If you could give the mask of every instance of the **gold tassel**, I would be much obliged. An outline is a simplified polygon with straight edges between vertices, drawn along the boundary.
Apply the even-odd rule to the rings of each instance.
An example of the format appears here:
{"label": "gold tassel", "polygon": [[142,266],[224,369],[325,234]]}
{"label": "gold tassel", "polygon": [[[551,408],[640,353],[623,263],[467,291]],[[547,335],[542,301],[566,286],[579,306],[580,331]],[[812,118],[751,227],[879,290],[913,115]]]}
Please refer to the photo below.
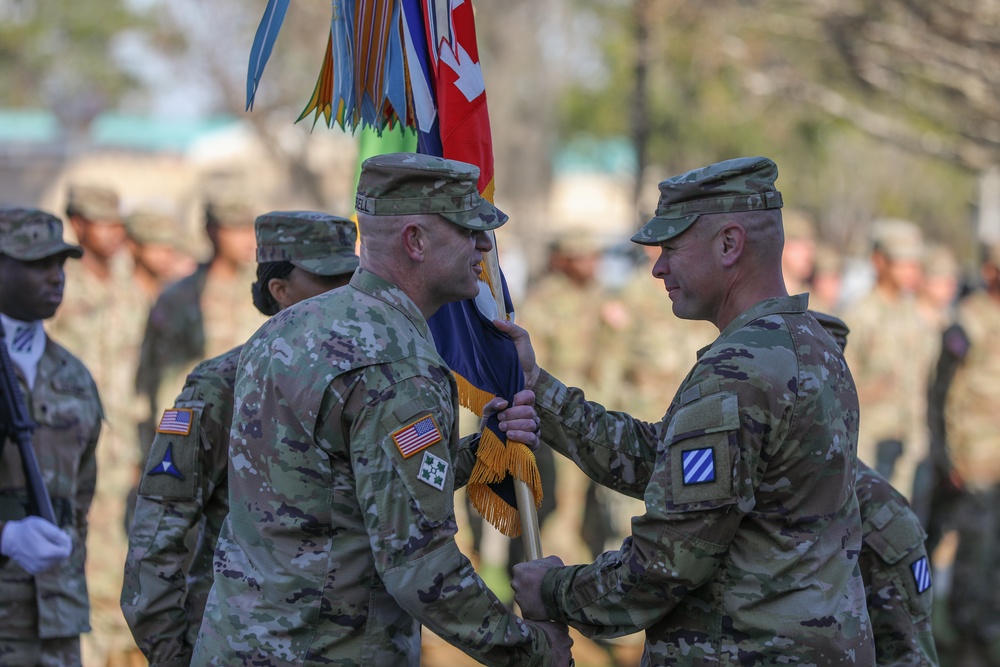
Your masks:
{"label": "gold tassel", "polygon": [[[490,429],[484,428],[481,435],[477,455],[467,488],[470,501],[483,518],[509,538],[519,537],[521,533],[520,517],[517,510],[498,496],[488,485],[500,482],[509,474],[526,483],[532,491],[536,508],[540,507],[543,497],[542,485],[533,452],[524,444],[508,440],[504,442]],[[480,415],[484,407],[494,396],[473,386],[460,375],[456,374],[461,404]]]}

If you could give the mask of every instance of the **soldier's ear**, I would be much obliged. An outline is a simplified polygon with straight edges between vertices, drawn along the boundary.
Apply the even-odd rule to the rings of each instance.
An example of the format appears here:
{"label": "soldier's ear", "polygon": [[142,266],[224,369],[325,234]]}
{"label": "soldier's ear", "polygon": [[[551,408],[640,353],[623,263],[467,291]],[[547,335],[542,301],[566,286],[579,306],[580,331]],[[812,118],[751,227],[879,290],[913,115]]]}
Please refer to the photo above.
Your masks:
{"label": "soldier's ear", "polygon": [[724,267],[731,267],[738,261],[745,247],[746,241],[746,231],[741,225],[735,224],[727,224],[720,229],[716,240],[719,245],[721,262]]}
{"label": "soldier's ear", "polygon": [[429,238],[428,229],[418,221],[413,221],[405,223],[400,232],[400,237],[403,249],[407,256],[415,262],[423,262],[426,256],[427,249],[429,244]]}
{"label": "soldier's ear", "polygon": [[290,287],[288,281],[283,278],[271,278],[267,284],[267,288],[271,296],[278,305],[279,312],[293,303],[290,298],[289,291]]}

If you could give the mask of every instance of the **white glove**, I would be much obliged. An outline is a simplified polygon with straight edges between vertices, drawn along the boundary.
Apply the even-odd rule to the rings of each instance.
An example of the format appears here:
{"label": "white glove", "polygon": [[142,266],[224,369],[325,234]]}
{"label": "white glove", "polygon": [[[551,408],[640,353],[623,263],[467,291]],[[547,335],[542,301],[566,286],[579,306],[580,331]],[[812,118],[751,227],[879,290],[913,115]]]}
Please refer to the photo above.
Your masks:
{"label": "white glove", "polygon": [[40,517],[30,516],[25,519],[7,522],[0,534],[0,553],[9,557],[30,574],[34,576],[56,565],[70,556],[72,549],[72,539],[68,534],[52,523]]}

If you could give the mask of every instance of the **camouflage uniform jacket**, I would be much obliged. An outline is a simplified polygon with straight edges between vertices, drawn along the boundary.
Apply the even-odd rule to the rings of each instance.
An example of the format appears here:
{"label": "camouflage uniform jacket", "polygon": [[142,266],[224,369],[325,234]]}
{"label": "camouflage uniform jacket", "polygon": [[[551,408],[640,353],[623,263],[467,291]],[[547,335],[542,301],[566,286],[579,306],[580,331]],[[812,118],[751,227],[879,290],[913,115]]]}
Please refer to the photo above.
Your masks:
{"label": "camouflage uniform jacket", "polygon": [[541,592],[551,618],[567,621],[592,636],[615,636],[646,629],[644,664],[728,665],[743,664],[874,664],[872,638],[856,559],[861,547],[860,517],[855,493],[858,405],[853,380],[837,344],[806,310],[806,296],[765,299],[736,318],[709,347],[703,348],[660,424],[644,423],[623,413],[610,413],[543,372],[536,389],[543,440],[576,461],[594,480],[645,500],[646,514],[632,519],[632,533],[619,550],[603,553],[593,564],[553,569],[545,575]]}
{"label": "camouflage uniform jacket", "polygon": [[180,390],[187,375],[196,364],[207,357],[214,357],[243,342],[266,320],[246,297],[254,278],[252,273],[241,273],[227,280],[214,279],[210,271],[210,264],[202,264],[191,274],[165,289],[150,311],[141,347],[135,382],[137,392],[147,404],[144,411],[148,421],[140,425],[140,438],[144,447],[154,439],[155,420]]}
{"label": "camouflage uniform jacket", "polygon": [[238,371],[230,452],[230,510],[216,550],[215,576],[192,665],[419,665],[421,623],[486,665],[546,665],[544,633],[520,620],[489,591],[455,543],[454,488],[466,482],[474,460],[467,442],[459,443],[457,432],[457,390],[453,376],[436,351],[426,320],[400,289],[366,271],[358,269],[348,286],[297,304],[278,313],[245,344]]}
{"label": "camouflage uniform jacket", "polygon": [[[212,563],[218,535],[229,508],[227,482],[229,434],[232,420],[235,379],[241,346],[201,363],[188,375],[184,389],[177,398],[174,409],[166,411],[162,420],[170,424],[156,433],[144,471],[129,539],[129,552],[125,567],[125,585],[122,592],[122,609],[137,643],[152,666],[188,666],[213,578]],[[198,539],[193,554],[186,540],[191,530],[198,530]],[[179,426],[173,426],[177,415],[183,420]]]}
{"label": "camouflage uniform jacket", "polygon": [[[29,392],[23,382],[21,387],[32,419],[37,425],[33,438],[34,450],[60,526],[72,534],[73,550],[69,559],[53,569],[33,577],[9,559],[0,556],[0,637],[10,639],[69,638],[90,630],[88,597],[84,569],[86,557],[87,515],[94,493],[96,478],[95,453],[103,416],[96,386],[90,374],[80,361],[51,339],[46,339],[46,348],[39,362],[34,388]],[[0,468],[0,520],[17,520],[27,516],[27,493],[18,450],[13,442],[4,442]]]}
{"label": "camouflage uniform jacket", "polygon": [[926,536],[916,516],[903,496],[892,487],[884,477],[864,464],[859,462],[859,473],[856,487],[862,519],[863,543],[859,560],[875,642],[875,664],[881,667],[935,667],[938,663],[931,625],[932,590],[930,564],[924,544]]}

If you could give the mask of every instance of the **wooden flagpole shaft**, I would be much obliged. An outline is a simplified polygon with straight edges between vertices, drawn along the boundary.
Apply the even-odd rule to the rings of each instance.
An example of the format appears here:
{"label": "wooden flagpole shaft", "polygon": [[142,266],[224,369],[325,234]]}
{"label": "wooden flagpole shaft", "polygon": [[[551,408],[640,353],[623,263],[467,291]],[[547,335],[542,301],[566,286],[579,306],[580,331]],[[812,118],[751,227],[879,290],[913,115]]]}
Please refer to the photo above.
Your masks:
{"label": "wooden flagpole shaft", "polygon": [[515,498],[517,503],[522,532],[521,537],[526,561],[540,559],[542,555],[538,517],[533,494],[527,483],[514,477]]}

